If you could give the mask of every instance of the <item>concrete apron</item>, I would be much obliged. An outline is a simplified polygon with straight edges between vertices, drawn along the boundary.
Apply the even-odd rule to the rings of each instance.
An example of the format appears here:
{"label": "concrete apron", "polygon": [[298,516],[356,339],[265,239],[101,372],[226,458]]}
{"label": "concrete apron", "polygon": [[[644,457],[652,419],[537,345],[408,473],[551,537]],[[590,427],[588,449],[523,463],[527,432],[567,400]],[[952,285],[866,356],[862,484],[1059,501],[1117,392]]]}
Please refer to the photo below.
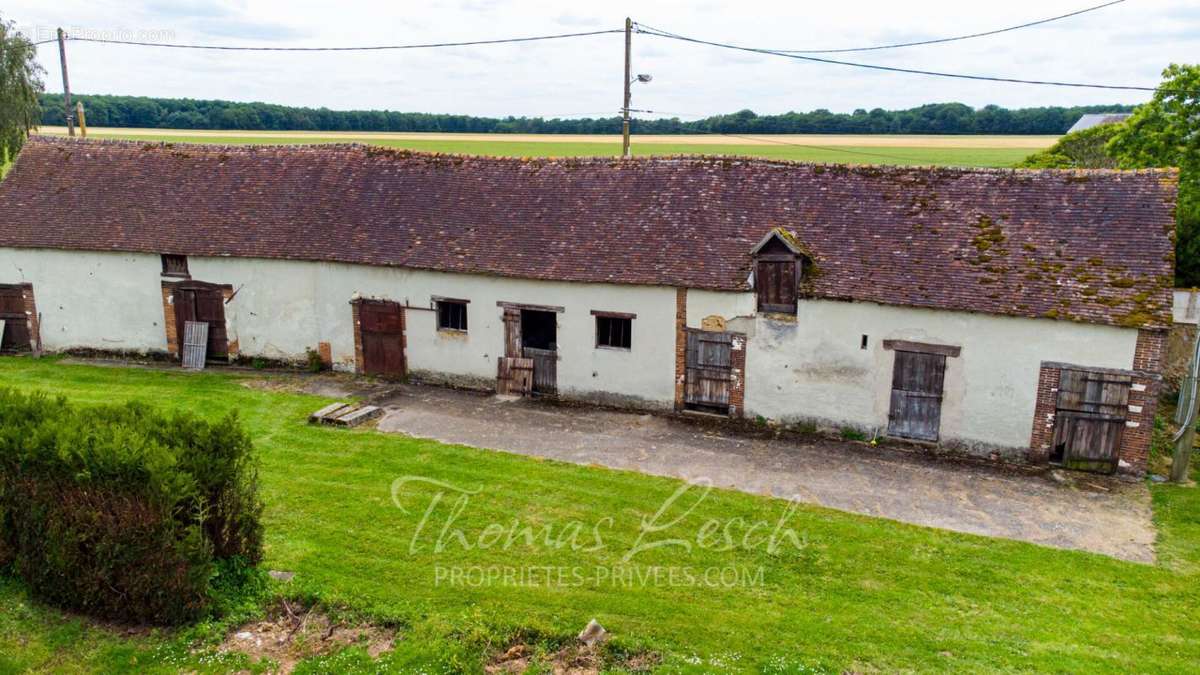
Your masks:
{"label": "concrete apron", "polygon": [[753,437],[730,430],[708,428],[667,417],[583,408],[569,408],[439,388],[405,386],[377,404],[387,409],[378,429],[437,441],[689,480],[707,479],[714,485],[755,494],[795,499],[835,509],[956,531],[1021,540],[1053,547],[1090,551],[1137,562],[1154,562],[1154,534],[1149,490],[1143,482],[1125,482],[1083,474],[1072,474],[1072,485],[1059,484],[1043,474],[931,458],[900,451],[838,441]]}

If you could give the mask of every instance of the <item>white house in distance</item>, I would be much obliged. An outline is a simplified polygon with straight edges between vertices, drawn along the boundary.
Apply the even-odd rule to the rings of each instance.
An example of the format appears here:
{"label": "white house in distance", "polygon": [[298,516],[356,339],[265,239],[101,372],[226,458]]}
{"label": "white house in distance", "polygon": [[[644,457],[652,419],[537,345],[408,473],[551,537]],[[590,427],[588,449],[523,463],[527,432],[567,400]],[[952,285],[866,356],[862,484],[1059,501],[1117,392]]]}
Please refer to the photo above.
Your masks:
{"label": "white house in distance", "polygon": [[535,391],[608,404],[856,428],[869,435],[907,438],[965,452],[1104,471],[1144,471],[1166,330],[1171,322],[1175,171],[1040,171],[814,165],[741,158],[513,159],[436,155],[358,146],[225,147],[33,138],[0,186],[0,311],[5,349],[94,350],[179,355],[184,322],[208,323],[208,358],[301,359],[312,348],[337,369],[490,388],[532,360]]}

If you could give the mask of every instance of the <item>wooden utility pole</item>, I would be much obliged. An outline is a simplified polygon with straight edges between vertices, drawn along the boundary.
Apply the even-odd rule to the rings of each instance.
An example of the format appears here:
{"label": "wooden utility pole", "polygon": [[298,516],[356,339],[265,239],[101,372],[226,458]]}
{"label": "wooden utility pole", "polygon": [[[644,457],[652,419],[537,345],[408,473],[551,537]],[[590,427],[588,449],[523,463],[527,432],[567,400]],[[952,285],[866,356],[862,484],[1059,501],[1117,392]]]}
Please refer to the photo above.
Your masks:
{"label": "wooden utility pole", "polygon": [[623,116],[622,132],[623,136],[623,145],[622,158],[631,158],[630,126],[631,85],[632,83],[631,50],[632,20],[627,16],[625,23],[624,77],[623,84],[624,95],[622,108]]}
{"label": "wooden utility pole", "polygon": [[61,69],[64,93],[64,114],[69,136],[74,136],[75,134],[67,65],[65,46],[65,31],[61,28],[57,28],[57,35],[60,57]]}
{"label": "wooden utility pole", "polygon": [[1200,336],[1198,334],[1192,361],[1189,365],[1188,376],[1184,381],[1184,388],[1191,392],[1190,400],[1181,396],[1180,404],[1187,403],[1188,407],[1183,416],[1184,424],[1175,446],[1170,474],[1170,480],[1175,483],[1185,483],[1188,479],[1190,457],[1193,451],[1196,431],[1197,417],[1200,412],[1200,382],[1196,382],[1196,376],[1200,369],[1200,365],[1196,362],[1200,357]]}

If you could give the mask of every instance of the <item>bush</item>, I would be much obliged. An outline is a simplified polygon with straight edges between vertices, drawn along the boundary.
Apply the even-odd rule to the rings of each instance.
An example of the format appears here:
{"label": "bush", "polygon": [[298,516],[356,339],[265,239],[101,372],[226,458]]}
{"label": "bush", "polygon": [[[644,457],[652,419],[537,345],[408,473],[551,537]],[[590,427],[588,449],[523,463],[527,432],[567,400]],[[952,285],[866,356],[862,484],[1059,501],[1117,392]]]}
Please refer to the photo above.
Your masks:
{"label": "bush", "polygon": [[229,559],[255,565],[261,558],[262,540],[256,466],[250,441],[233,414],[213,424],[185,414],[163,415],[142,404],[72,407],[64,399],[0,389],[0,563],[6,563],[28,584],[35,595],[54,604],[108,619],[173,624],[197,618],[212,606],[218,572]]}

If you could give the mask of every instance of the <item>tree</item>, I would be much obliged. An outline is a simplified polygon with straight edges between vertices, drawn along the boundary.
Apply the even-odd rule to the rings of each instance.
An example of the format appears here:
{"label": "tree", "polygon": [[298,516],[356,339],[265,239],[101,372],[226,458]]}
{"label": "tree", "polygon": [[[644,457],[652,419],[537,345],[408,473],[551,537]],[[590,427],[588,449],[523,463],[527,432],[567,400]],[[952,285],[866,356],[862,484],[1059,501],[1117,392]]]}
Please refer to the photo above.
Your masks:
{"label": "tree", "polygon": [[1124,124],[1103,124],[1065,135],[1049,148],[1028,157],[1016,166],[1026,168],[1059,168],[1063,169],[1082,168],[1117,168],[1119,161],[1108,152],[1107,145],[1110,140],[1124,129]]}
{"label": "tree", "polygon": [[16,31],[12,23],[0,20],[0,164],[4,164],[19,151],[30,131],[36,127],[42,113],[39,102],[39,94],[43,91],[42,75],[43,71],[36,61],[36,49],[28,39]]}
{"label": "tree", "polygon": [[1200,65],[1172,64],[1163,71],[1163,82],[1151,101],[1137,108],[1131,117],[1108,144],[1107,151],[1125,168],[1162,167],[1180,167],[1180,179],[1177,211],[1176,284],[1182,286],[1200,286]]}

